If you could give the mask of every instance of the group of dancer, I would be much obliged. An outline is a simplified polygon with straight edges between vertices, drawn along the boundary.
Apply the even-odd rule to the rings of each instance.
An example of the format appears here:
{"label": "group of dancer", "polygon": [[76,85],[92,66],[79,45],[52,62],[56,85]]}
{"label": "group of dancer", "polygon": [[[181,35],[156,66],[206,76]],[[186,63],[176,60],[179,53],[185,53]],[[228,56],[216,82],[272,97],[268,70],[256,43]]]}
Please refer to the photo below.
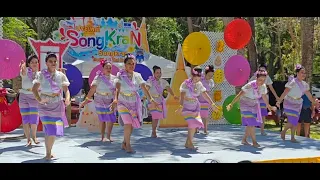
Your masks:
{"label": "group of dancer", "polygon": [[268,85],[271,91],[274,95],[277,101],[276,105],[279,109],[281,104],[283,100],[284,113],[287,117],[287,121],[286,125],[284,129],[281,133],[281,138],[285,141],[285,135],[288,129],[291,129],[291,142],[295,143],[299,142],[295,138],[296,131],[298,124],[302,107],[303,101],[302,96],[306,95],[314,107],[316,101],[311,94],[309,86],[304,80],[306,76],[305,68],[299,64],[295,68],[296,75],[286,83],[284,91],[279,98],[272,86],[272,82],[266,70],[266,65],[261,65],[255,75],[255,77],[245,85],[243,86],[241,90],[234,99],[227,107],[227,110],[230,110],[236,102],[240,100],[240,108],[242,121],[242,125],[246,126],[244,135],[242,140],[242,144],[247,145],[251,145],[247,140],[248,137],[251,137],[253,147],[260,147],[256,139],[255,127],[261,127],[261,135],[267,135],[264,132],[264,122],[265,118],[268,114],[267,109],[270,111],[275,111],[277,107],[272,107],[269,103],[268,97],[267,95],[268,91],[266,85]]}
{"label": "group of dancer", "polygon": [[[40,119],[44,127],[46,152],[45,159],[49,160],[53,158],[52,149],[56,137],[62,137],[64,132],[64,127],[68,127],[68,123],[65,112],[65,105],[70,105],[70,93],[68,87],[70,84],[69,80],[63,72],[57,70],[57,55],[49,52],[46,57],[45,61],[47,68],[38,72],[39,62],[38,57],[34,55],[29,57],[26,62],[22,61],[20,65],[20,74],[22,77],[22,89],[20,90],[19,101],[19,105],[23,123],[24,132],[27,139],[27,146],[30,146],[32,143],[30,135],[30,126],[31,128],[33,143],[40,144],[36,137],[37,127]],[[64,92],[65,97],[63,101],[63,93]]]}
{"label": "group of dancer", "polygon": [[[126,54],[124,61],[124,69],[120,70],[115,77],[112,73],[112,61],[101,60],[102,71],[98,71],[92,83],[91,88],[85,99],[79,106],[82,107],[94,98],[96,112],[101,123],[101,141],[114,141],[111,137],[113,125],[117,120],[116,113],[118,111],[118,121],[124,128],[124,135],[121,148],[129,153],[134,152],[131,145],[131,135],[134,128],[140,128],[143,122],[142,111],[142,99],[138,92],[141,88],[148,103],[148,110],[152,117],[152,132],[151,137],[157,138],[157,128],[159,121],[167,117],[166,103],[162,93],[165,88],[180,104],[175,113],[183,116],[188,125],[188,135],[185,143],[185,147],[192,150],[196,149],[193,143],[194,134],[200,129],[204,127],[204,133],[208,135],[208,119],[210,107],[214,112],[219,110],[208,94],[214,86],[213,78],[214,67],[210,65],[205,67],[204,72],[200,66],[192,68],[191,77],[183,82],[180,87],[180,94],[174,94],[167,81],[161,78],[161,67],[153,66],[153,75],[146,81],[142,78],[141,74],[134,71],[137,62],[134,55]],[[70,84],[66,76],[63,72],[56,70],[57,62],[57,56],[49,52],[45,59],[47,69],[38,72],[39,59],[35,56],[28,57],[27,62],[21,62],[22,86],[19,103],[23,120],[23,124],[28,146],[32,144],[31,138],[35,144],[39,143],[36,137],[36,129],[40,119],[44,127],[46,151],[45,159],[51,159],[53,156],[51,152],[56,136],[63,136],[63,128],[68,126],[65,114],[65,105],[70,105],[70,94],[68,88]],[[286,84],[286,89],[279,98],[272,86],[272,82],[267,73],[265,66],[261,66],[249,83],[243,86],[241,91],[227,107],[229,111],[235,103],[240,100],[240,108],[242,120],[242,125],[247,127],[241,144],[250,145],[246,139],[250,136],[254,147],[259,147],[255,134],[255,127],[261,127],[261,135],[267,135],[264,131],[264,120],[267,113],[275,109],[269,105],[267,84],[277,100],[277,107],[284,99],[284,111],[288,117],[288,123],[280,135],[284,140],[287,129],[291,128],[291,141],[296,142],[294,137],[302,105],[301,95],[306,94],[311,102],[315,103],[310,93],[308,84],[304,81],[305,75],[305,69],[301,66],[296,67],[296,77]],[[30,138],[30,126],[33,132]],[[63,91],[65,95],[65,101],[63,101]]]}

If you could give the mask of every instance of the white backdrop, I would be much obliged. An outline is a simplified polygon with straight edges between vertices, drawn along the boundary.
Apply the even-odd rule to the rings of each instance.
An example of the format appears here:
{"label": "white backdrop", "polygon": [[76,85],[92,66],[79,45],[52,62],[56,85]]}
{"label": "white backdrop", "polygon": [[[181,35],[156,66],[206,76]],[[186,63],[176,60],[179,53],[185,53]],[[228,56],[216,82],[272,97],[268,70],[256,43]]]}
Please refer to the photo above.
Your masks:
{"label": "white backdrop", "polygon": [[[200,66],[204,69],[206,65],[213,65],[215,68],[215,70],[220,69],[224,70],[225,63],[227,62],[230,57],[237,54],[237,51],[230,48],[225,44],[224,49],[221,53],[216,51],[216,44],[218,40],[223,40],[224,42],[224,33],[222,32],[212,32],[202,31],[202,33],[206,34],[210,41],[212,50],[211,49],[211,54],[208,61],[202,65]],[[229,84],[227,80],[224,77],[224,81],[220,84],[215,83],[215,87],[210,90],[209,94],[212,99],[213,95],[214,90],[222,90],[222,100],[219,102],[214,102],[218,105],[222,106],[224,101],[228,96],[236,94],[235,93],[235,87]],[[212,116],[212,111],[211,109],[209,113],[209,117],[210,119],[209,124],[229,124],[229,122],[225,120],[224,116],[219,120],[213,120],[211,114]],[[220,56],[222,61],[221,65],[217,67],[217,66],[214,65],[214,62],[217,56]]]}

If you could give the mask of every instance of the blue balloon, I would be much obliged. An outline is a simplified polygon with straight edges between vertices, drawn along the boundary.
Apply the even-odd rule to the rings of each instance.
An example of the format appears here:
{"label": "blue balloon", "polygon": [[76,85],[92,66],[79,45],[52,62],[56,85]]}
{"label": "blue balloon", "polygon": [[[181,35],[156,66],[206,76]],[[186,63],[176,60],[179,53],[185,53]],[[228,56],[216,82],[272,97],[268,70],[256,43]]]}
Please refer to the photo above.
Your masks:
{"label": "blue balloon", "polygon": [[142,64],[137,64],[134,71],[140,73],[143,79],[146,81],[150,78],[149,77],[153,75],[151,70],[146,66]]}
{"label": "blue balloon", "polygon": [[69,87],[68,87],[70,92],[70,96],[74,96],[78,94],[83,87],[83,80],[81,71],[76,67],[70,64],[64,64],[63,67],[68,70],[66,70],[66,75],[70,83]]}

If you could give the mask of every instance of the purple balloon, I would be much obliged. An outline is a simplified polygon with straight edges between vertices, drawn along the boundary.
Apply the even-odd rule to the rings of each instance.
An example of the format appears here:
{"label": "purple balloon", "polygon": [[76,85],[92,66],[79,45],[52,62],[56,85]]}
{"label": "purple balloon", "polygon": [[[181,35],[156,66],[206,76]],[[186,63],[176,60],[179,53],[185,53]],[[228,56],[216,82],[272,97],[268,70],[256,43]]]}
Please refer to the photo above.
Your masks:
{"label": "purple balloon", "polygon": [[150,78],[149,77],[153,75],[151,70],[146,66],[142,64],[137,64],[134,70],[136,72],[140,73],[143,79],[146,81]]}
{"label": "purple balloon", "polygon": [[77,95],[83,87],[83,81],[82,74],[78,68],[70,64],[66,64],[62,66],[67,69],[66,71],[66,75],[70,83],[69,87],[70,95],[73,96]]}
{"label": "purple balloon", "polygon": [[240,55],[235,55],[231,57],[230,57],[228,61],[226,63],[224,69],[225,73],[225,77],[226,79],[231,85],[236,86],[241,86],[245,84],[248,80],[250,76],[250,70],[251,72],[250,65],[247,59]]}

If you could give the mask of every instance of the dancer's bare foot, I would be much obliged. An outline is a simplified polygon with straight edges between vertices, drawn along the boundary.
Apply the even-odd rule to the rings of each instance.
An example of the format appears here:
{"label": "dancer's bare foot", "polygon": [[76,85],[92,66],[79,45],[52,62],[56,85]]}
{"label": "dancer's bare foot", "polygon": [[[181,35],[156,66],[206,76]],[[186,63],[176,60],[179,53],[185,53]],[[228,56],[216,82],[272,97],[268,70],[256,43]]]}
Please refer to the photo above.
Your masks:
{"label": "dancer's bare foot", "polygon": [[209,135],[209,132],[208,131],[204,131],[204,135]]}
{"label": "dancer's bare foot", "polygon": [[246,145],[252,145],[246,141],[248,140],[242,140],[241,144]]}
{"label": "dancer's bare foot", "polygon": [[129,153],[133,153],[134,152],[131,146],[132,145],[126,145],[126,152]]}
{"label": "dancer's bare foot", "polygon": [[55,157],[54,156],[52,153],[51,155],[47,155],[43,158],[46,160],[50,160]]}
{"label": "dancer's bare foot", "polygon": [[185,147],[186,148],[190,150],[196,150],[199,148],[197,148],[192,144],[194,143],[190,143],[186,142]]}
{"label": "dancer's bare foot", "polygon": [[153,138],[157,138],[157,136],[156,132],[152,132],[151,137]]}
{"label": "dancer's bare foot", "polygon": [[126,150],[126,143],[124,142],[122,142],[121,148],[122,150]]}
{"label": "dancer's bare foot", "polygon": [[32,138],[32,139],[35,144],[39,144],[40,142],[36,139],[38,138]]}
{"label": "dancer's bare foot", "polygon": [[109,142],[114,142],[114,140],[110,137],[108,137],[107,140]]}
{"label": "dancer's bare foot", "polygon": [[285,133],[283,132],[281,132],[281,139],[284,140],[285,140]]}
{"label": "dancer's bare foot", "polygon": [[254,142],[252,146],[256,148],[257,148],[261,146],[256,142]]}
{"label": "dancer's bare foot", "polygon": [[28,147],[32,145],[32,144],[31,140],[28,140],[26,145],[24,146],[27,147]]}
{"label": "dancer's bare foot", "polygon": [[105,142],[109,140],[108,139],[103,137],[101,140],[101,142]]}
{"label": "dancer's bare foot", "polygon": [[265,132],[261,132],[262,137],[263,136],[267,136],[267,133]]}
{"label": "dancer's bare foot", "polygon": [[290,140],[292,141],[290,142],[295,143],[299,143],[299,141],[298,141],[294,138]]}

